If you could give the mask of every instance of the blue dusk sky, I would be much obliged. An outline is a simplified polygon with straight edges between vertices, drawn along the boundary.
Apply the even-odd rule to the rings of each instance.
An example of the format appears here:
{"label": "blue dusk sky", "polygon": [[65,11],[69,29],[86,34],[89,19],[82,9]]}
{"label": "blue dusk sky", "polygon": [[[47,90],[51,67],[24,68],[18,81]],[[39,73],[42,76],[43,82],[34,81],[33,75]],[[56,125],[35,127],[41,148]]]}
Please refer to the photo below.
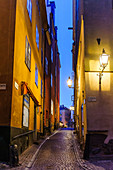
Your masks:
{"label": "blue dusk sky", "polygon": [[73,89],[70,89],[67,85],[67,80],[69,76],[72,78],[72,51],[71,53],[72,47],[72,30],[68,30],[68,27],[72,27],[72,0],[55,0],[56,9],[55,10],[55,24],[58,28],[57,37],[58,41],[58,45],[60,56],[61,67],[60,72],[60,105],[64,105],[69,108],[72,104],[71,97],[72,94],[73,96]]}

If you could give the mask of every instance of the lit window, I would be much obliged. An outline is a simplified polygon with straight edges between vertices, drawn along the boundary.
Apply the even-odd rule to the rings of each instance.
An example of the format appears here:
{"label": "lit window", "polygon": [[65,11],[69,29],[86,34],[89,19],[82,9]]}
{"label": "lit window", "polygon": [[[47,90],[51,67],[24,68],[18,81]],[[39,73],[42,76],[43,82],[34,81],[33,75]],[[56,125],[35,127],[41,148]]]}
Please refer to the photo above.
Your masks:
{"label": "lit window", "polygon": [[45,71],[47,75],[48,73],[48,61],[46,56],[45,58]]}
{"label": "lit window", "polygon": [[39,50],[39,34],[37,24],[36,26],[36,43]]}
{"label": "lit window", "polygon": [[51,73],[51,75],[51,86],[52,88],[52,84],[53,78]]}
{"label": "lit window", "polygon": [[32,5],[31,0],[27,0],[27,8],[30,20],[31,22],[32,18]]}
{"label": "lit window", "polygon": [[53,50],[51,46],[51,60],[53,63]]}
{"label": "lit window", "polygon": [[51,113],[53,116],[53,100],[51,98]]}
{"label": "lit window", "polygon": [[37,64],[35,64],[35,83],[38,88],[38,71]]}
{"label": "lit window", "polygon": [[30,98],[29,94],[27,94],[23,96],[23,120],[22,118],[23,122],[22,123],[24,127],[28,127],[29,125],[29,116],[30,102]]}
{"label": "lit window", "polygon": [[25,62],[29,70],[31,69],[31,48],[27,38],[26,36],[26,41],[25,54]]}

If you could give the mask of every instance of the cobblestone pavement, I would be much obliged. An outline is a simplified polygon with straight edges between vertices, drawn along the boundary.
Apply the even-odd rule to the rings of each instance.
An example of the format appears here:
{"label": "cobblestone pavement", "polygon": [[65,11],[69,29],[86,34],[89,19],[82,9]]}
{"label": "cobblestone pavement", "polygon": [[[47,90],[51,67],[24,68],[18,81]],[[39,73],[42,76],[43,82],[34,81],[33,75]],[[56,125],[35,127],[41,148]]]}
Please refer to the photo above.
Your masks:
{"label": "cobblestone pavement", "polygon": [[30,147],[24,152],[20,155],[19,160],[19,166],[11,168],[10,167],[8,164],[4,163],[0,163],[0,170],[4,169],[17,170],[26,170],[30,169],[35,170],[81,170],[113,170],[113,160],[95,160],[89,161],[83,160],[83,154],[78,143],[77,136],[70,130],[62,130],[55,133],[51,136],[45,139],[43,139],[39,142],[38,140],[38,145],[36,144],[34,144]]}
{"label": "cobblestone pavement", "polygon": [[47,140],[46,142],[41,149],[32,168],[33,169],[42,170],[46,170],[50,169],[55,170],[79,170],[83,168],[80,168],[77,162],[74,152],[73,144],[72,139],[72,131],[69,131],[63,130],[61,131],[60,131],[55,135]]}

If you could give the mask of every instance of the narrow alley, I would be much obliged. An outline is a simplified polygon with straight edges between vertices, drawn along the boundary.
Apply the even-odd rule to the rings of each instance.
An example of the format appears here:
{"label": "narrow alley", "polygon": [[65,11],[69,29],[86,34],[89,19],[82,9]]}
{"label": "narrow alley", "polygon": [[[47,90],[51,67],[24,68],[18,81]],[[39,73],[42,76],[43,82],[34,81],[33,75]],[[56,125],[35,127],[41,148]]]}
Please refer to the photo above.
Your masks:
{"label": "narrow alley", "polygon": [[92,160],[88,161],[83,159],[83,153],[80,148],[80,146],[78,142],[77,137],[72,128],[64,128],[64,129],[58,130],[54,132],[51,136],[47,137],[40,142],[40,145],[38,142],[34,144],[21,154],[19,158],[19,166],[13,167],[12,168],[8,165],[1,163],[0,164],[0,169],[17,170],[50,170],[99,170],[113,170],[113,161],[111,160]]}
{"label": "narrow alley", "polygon": [[56,133],[46,141],[38,153],[38,154],[36,157],[36,159],[33,164],[31,168],[31,169],[36,170],[49,170],[47,169],[56,170],[98,170],[113,170],[113,161],[109,160],[97,160],[87,161],[83,159],[83,153],[80,148],[77,138],[77,136],[73,134],[74,131],[68,128],[59,131]]}

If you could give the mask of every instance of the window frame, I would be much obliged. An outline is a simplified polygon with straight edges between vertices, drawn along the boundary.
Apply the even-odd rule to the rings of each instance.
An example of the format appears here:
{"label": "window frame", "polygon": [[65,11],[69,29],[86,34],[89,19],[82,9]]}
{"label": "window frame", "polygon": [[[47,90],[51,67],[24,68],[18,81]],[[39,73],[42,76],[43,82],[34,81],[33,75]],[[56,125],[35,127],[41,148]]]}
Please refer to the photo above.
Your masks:
{"label": "window frame", "polygon": [[36,62],[35,64],[35,83],[38,88],[38,68]]}
{"label": "window frame", "polygon": [[36,43],[39,51],[39,31],[36,23]]}
{"label": "window frame", "polygon": [[[30,114],[30,95],[27,93],[26,95],[23,95],[23,110],[22,110],[22,127],[29,128],[29,114]],[[25,111],[25,107],[27,110],[28,111],[28,116],[27,117],[28,117],[28,121],[27,124],[24,121],[26,119],[24,118],[24,111]],[[28,98],[28,101],[26,100],[26,98]],[[25,100],[24,99],[25,99]]]}
{"label": "window frame", "polygon": [[46,56],[45,58],[45,70],[47,76],[48,74],[48,60]]}
{"label": "window frame", "polygon": [[51,46],[51,60],[53,64],[53,48]]}
{"label": "window frame", "polygon": [[25,63],[27,67],[29,70],[30,72],[31,70],[31,48],[29,42],[27,38],[27,37],[26,35],[25,46]]}
{"label": "window frame", "polygon": [[27,0],[27,9],[29,16],[31,23],[32,21],[32,4],[31,0]]}

